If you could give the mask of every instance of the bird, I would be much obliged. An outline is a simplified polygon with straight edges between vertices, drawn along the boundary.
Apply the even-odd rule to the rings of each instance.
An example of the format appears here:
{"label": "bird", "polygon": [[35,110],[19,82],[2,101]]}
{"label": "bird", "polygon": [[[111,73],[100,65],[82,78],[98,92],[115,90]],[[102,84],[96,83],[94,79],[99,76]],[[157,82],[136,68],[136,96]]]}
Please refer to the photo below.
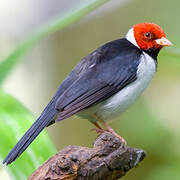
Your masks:
{"label": "bird", "polygon": [[136,24],[131,27],[124,38],[111,41],[101,46],[85,57],[79,62],[61,84],[53,97],[38,118],[9,153],[2,163],[7,165],[10,164],[18,158],[34,140],[44,128],[49,126],[56,122],[64,120],[74,115],[77,115],[82,118],[88,120],[95,125],[98,131],[107,131],[113,134],[119,138],[125,144],[125,140],[114,131],[108,123],[108,121],[113,119],[128,109],[142,93],[150,83],[157,69],[157,58],[158,54],[163,47],[173,45],[166,37],[166,34],[160,26],[156,24],[147,22],[142,23]]}

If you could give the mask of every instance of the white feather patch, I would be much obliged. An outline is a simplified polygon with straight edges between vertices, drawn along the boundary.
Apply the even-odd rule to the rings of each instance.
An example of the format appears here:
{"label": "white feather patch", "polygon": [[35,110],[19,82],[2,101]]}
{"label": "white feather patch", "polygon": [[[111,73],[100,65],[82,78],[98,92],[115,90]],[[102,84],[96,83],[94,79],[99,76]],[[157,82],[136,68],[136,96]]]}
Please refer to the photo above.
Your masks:
{"label": "white feather patch", "polygon": [[126,39],[129,41],[137,47],[139,48],[139,47],[136,41],[134,35],[134,31],[132,27],[127,33],[126,35]]}
{"label": "white feather patch", "polygon": [[134,102],[137,98],[147,87],[151,81],[155,72],[156,72],[156,66],[154,60],[148,54],[144,53],[143,53],[141,57],[137,72],[137,80],[127,86],[110,98],[99,108],[98,113],[104,120],[109,119],[113,119],[111,118],[115,117],[125,111],[130,105],[134,103]]}
{"label": "white feather patch", "polygon": [[104,120],[112,120],[123,112],[128,109],[128,107],[134,103],[134,102],[150,83],[156,71],[156,66],[154,60],[148,54],[144,53],[143,53],[141,57],[137,72],[137,80],[132,83],[128,85],[117,93],[105,101],[101,103],[91,107],[77,114],[81,117],[87,119],[92,122],[96,121],[96,120],[92,114],[96,113]]}

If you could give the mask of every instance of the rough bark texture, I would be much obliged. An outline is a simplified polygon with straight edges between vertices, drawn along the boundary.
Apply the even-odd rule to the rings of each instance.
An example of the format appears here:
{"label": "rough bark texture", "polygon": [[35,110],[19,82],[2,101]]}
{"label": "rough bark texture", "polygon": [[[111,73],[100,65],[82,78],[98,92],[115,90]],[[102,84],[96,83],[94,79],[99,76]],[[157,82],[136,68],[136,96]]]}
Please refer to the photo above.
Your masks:
{"label": "rough bark texture", "polygon": [[109,133],[106,132],[102,134],[95,140],[93,148],[82,147],[76,146],[70,146],[66,147],[62,150],[53,156],[48,160],[32,174],[29,178],[29,180],[115,180],[125,175],[131,168],[136,167],[139,162],[144,159],[145,155],[144,151],[139,149],[127,147],[120,142],[118,138]]}

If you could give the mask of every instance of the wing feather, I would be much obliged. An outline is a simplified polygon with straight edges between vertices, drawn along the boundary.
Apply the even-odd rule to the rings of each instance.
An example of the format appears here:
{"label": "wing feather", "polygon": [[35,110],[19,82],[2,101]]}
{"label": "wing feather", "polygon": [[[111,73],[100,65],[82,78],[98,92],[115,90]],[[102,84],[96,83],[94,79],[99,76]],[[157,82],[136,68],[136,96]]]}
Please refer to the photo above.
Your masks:
{"label": "wing feather", "polygon": [[[117,42],[112,43],[113,48],[109,48],[109,46],[101,47],[102,48],[95,51],[98,55],[96,59],[95,53],[94,53],[88,57],[87,62],[89,66],[89,60],[91,60],[93,64],[94,62],[93,67],[84,65],[85,68],[77,78],[59,97],[56,102],[56,109],[60,111],[60,112],[56,120],[62,120],[71,116],[76,113],[81,111],[93,105],[101,102],[106,99],[107,99],[124,88],[124,87],[137,79],[137,69],[139,64],[140,58],[142,52],[136,47],[126,40],[126,41],[122,39]],[[74,73],[75,73],[79,70],[80,66],[79,64]],[[83,63],[86,64],[85,60]]]}

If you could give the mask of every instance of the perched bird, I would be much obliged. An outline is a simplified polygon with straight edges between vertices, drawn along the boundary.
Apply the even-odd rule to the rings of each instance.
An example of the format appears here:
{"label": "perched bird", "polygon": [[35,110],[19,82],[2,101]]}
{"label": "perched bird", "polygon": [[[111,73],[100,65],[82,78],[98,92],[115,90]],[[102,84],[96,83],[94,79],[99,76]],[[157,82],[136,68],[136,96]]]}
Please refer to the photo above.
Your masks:
{"label": "perched bird", "polygon": [[149,84],[153,77],[157,67],[157,56],[162,47],[172,45],[172,43],[167,39],[165,34],[161,27],[152,23],[141,23],[133,26],[128,32],[124,38],[109,42],[98,48],[80,61],[80,62],[72,71],[62,83],[53,97],[40,116],[28,130],[15,146],[9,153],[3,162],[8,165],[19,157],[38,135],[44,128],[54,123],[55,122],[63,120],[75,114],[85,119],[87,119],[96,126],[99,130],[103,130],[104,127],[106,131],[108,131],[117,136],[124,142],[125,140],[114,132],[114,131],[105,121],[110,120],[127,109],[137,98]]}

